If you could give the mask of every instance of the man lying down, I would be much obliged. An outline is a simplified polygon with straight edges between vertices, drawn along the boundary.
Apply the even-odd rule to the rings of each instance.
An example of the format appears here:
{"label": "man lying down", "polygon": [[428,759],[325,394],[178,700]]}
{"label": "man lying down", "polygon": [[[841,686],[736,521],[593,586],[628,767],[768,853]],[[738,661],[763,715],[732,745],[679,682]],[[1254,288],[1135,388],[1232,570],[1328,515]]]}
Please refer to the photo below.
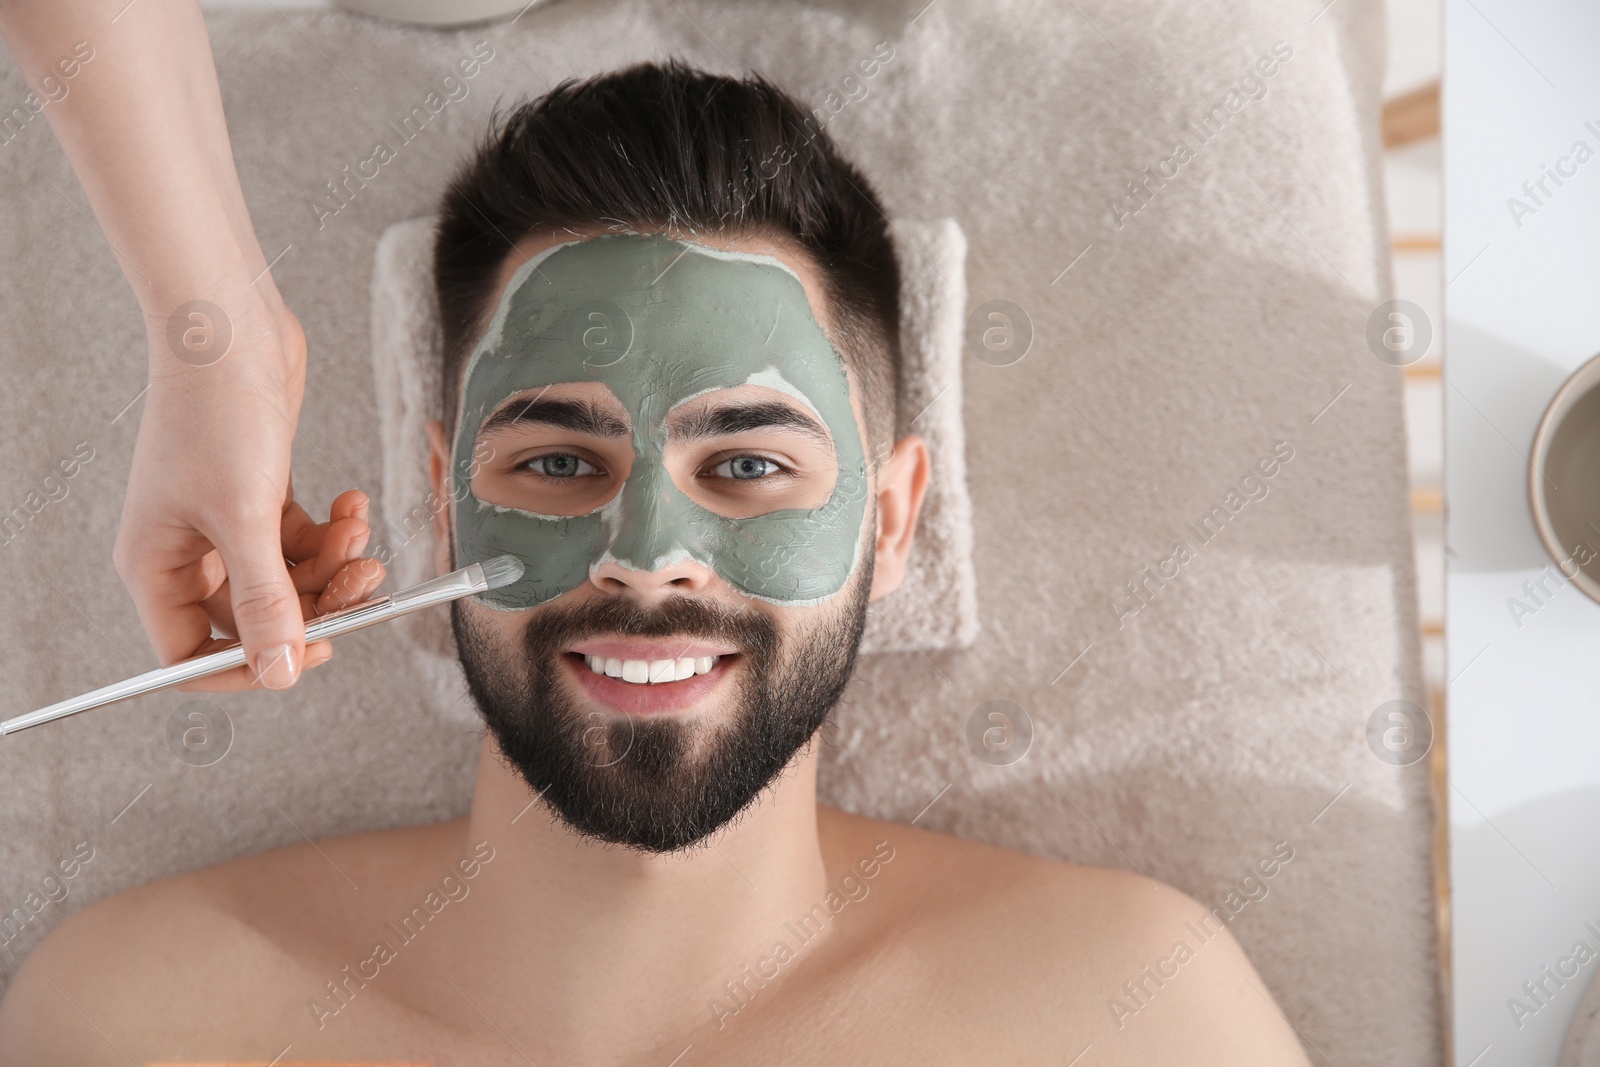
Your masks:
{"label": "man lying down", "polygon": [[487,728],[470,813],[453,821],[280,848],[123,893],[80,911],[39,945],[14,983],[0,1020],[7,1064],[189,1063],[670,1064],[1306,1064],[1297,1040],[1226,927],[1173,968],[1174,945],[1215,918],[1188,896],[1137,875],[1043,860],[818,805],[816,735],[850,678],[868,604],[895,593],[911,551],[930,461],[919,437],[894,438],[899,278],[883,210],[867,182],[796,102],[762,79],[715,78],[670,61],[560,86],[498,124],[443,197],[435,260],[444,336],[444,423],[431,425],[440,571],[510,552],[527,567],[518,583],[451,605],[460,659]]}

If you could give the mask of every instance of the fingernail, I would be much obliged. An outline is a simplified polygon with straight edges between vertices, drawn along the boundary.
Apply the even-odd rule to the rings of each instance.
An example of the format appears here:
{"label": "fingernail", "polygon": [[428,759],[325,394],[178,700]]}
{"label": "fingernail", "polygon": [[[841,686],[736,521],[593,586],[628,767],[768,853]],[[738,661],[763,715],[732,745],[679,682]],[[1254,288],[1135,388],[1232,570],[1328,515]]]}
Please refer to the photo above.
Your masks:
{"label": "fingernail", "polygon": [[256,661],[256,672],[261,683],[268,689],[282,689],[293,685],[296,679],[296,672],[292,647],[286,643],[266,650],[259,654]]}
{"label": "fingernail", "polygon": [[366,547],[370,539],[371,533],[370,529],[351,541],[350,549],[351,553],[356,556],[360,556]]}

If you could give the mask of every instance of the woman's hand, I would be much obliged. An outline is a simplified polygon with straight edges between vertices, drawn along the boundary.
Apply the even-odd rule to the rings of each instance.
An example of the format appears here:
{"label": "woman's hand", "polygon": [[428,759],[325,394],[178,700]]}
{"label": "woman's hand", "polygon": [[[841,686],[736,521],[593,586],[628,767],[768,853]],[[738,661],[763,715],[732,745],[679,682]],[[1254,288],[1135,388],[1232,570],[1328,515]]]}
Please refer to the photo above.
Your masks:
{"label": "woman's hand", "polygon": [[[300,505],[291,501],[282,516],[282,550],[297,597],[296,610],[305,621],[369,600],[385,577],[385,568],[378,560],[360,556],[370,536],[367,496],[359,490],[348,490],[333,501],[328,522],[316,523]],[[225,636],[204,642],[190,654],[202,655],[224,646],[237,636],[235,608],[227,580],[202,603],[214,629]],[[180,690],[236,690],[260,684],[257,675],[242,668],[179,686]],[[320,640],[305,646],[304,670],[318,666],[333,657],[332,641]]]}
{"label": "woman's hand", "polygon": [[[228,301],[237,312],[221,321],[195,320],[196,349],[174,354],[166,317],[152,316],[148,324],[152,374],[144,405],[113,559],[163,665],[220,647],[212,630],[243,641],[249,665],[187,684],[185,690],[222,691],[292,685],[302,669],[325,662],[333,653],[328,640],[304,645],[304,620],[368,599],[385,575],[379,561],[360,557],[370,535],[367,495],[355,489],[334,500],[328,522],[317,524],[293,498],[289,462],[304,380],[307,345],[297,319],[279,302],[269,305],[247,291]],[[205,352],[204,342],[230,334],[226,352]]]}
{"label": "woman's hand", "polygon": [[[83,186],[107,245],[133,288],[147,323],[150,375],[114,559],[163,665],[207,649],[213,623],[240,635],[251,665],[191,686],[197,689],[243,688],[254,679],[277,689],[294,683],[304,662],[304,597],[326,586],[325,560],[349,554],[354,529],[366,527],[364,506],[345,505],[322,527],[293,504],[288,470],[305,379],[306,343],[299,323],[283,304],[270,271],[292,246],[263,255],[237,177],[203,13],[195,0],[173,0],[135,5],[97,0],[0,1],[0,35],[32,86],[70,79],[71,90],[44,111]],[[325,647],[311,649],[314,664],[330,654]],[[228,343],[205,346],[221,329]]]}

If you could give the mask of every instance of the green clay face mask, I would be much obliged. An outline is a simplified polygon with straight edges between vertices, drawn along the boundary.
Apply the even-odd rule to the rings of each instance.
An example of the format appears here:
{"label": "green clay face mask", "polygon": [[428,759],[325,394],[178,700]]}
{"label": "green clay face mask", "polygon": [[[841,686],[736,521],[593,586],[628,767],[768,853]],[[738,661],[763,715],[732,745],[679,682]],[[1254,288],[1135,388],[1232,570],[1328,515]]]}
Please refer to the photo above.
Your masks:
{"label": "green clay face mask", "polygon": [[[795,607],[820,603],[842,589],[862,556],[868,491],[865,456],[843,363],[813,315],[802,281],[788,266],[772,256],[722,251],[657,235],[622,233],[555,245],[523,264],[508,282],[497,312],[465,368],[452,462],[457,567],[509,552],[524,561],[524,578],[476,599],[505,610],[531,609],[583,584],[596,566],[609,559],[646,572],[686,559],[703,563],[747,595]],[[767,386],[789,396],[824,426],[831,437],[838,470],[830,497],[815,509],[785,508],[750,517],[730,518],[711,511],[682,492],[665,467],[668,416],[678,405],[711,391],[745,385]],[[603,506],[582,515],[548,515],[492,504],[473,495],[468,474],[481,425],[514,395],[572,382],[601,382],[628,412],[633,458],[626,480]]]}

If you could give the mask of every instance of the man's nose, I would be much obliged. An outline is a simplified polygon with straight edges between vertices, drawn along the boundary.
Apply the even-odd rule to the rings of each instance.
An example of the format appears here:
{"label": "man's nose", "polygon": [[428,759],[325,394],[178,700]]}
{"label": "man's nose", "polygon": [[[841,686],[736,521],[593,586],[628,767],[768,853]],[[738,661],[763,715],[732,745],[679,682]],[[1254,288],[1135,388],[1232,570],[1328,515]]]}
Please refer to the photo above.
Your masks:
{"label": "man's nose", "polygon": [[638,569],[608,555],[590,569],[590,581],[607,594],[630,593],[644,601],[651,602],[673,594],[690,595],[704,592],[711,582],[713,572],[705,565],[686,557],[665,563],[652,569]]}
{"label": "man's nose", "polygon": [[658,463],[639,464],[623,488],[614,534],[599,560],[590,567],[590,581],[607,593],[631,592],[647,601],[673,594],[690,594],[704,591],[715,575],[706,563],[695,560],[689,546],[695,540],[689,532],[692,523],[691,506]]}

